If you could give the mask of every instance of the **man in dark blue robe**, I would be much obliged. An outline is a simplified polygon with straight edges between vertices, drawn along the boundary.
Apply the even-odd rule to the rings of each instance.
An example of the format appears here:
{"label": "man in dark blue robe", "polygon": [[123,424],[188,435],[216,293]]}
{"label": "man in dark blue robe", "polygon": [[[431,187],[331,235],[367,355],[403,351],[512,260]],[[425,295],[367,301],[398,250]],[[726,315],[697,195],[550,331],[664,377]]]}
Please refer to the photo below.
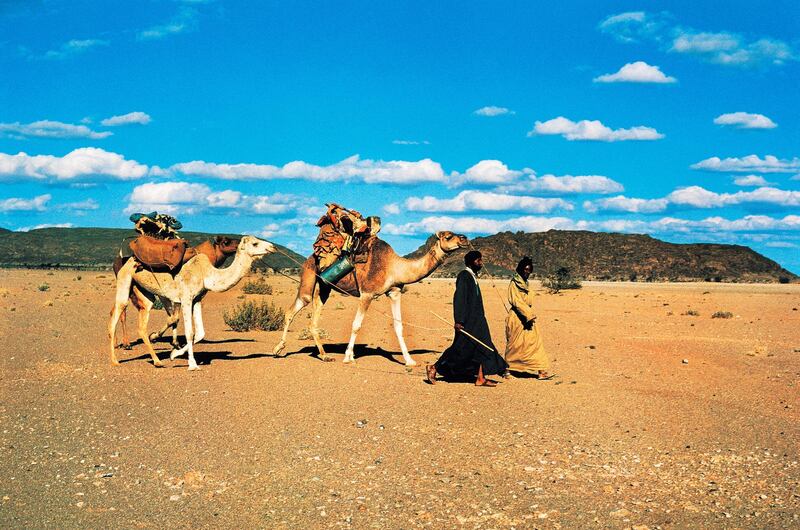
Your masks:
{"label": "man in dark blue robe", "polygon": [[[508,367],[507,363],[498,353],[492,341],[485,315],[481,292],[477,279],[477,274],[483,266],[481,253],[472,249],[465,256],[466,269],[460,272],[457,278],[453,306],[456,334],[453,342],[436,363],[427,367],[427,378],[431,384],[435,383],[437,373],[448,381],[474,381],[477,386],[496,386],[495,382],[485,378],[485,376],[505,373]],[[462,330],[473,336],[477,341],[463,333]]]}

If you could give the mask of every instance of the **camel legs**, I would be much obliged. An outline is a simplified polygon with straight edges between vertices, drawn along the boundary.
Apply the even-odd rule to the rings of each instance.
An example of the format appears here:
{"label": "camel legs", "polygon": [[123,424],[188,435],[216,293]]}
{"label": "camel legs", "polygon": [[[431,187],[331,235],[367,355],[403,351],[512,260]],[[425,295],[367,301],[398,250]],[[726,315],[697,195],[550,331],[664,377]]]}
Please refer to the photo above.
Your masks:
{"label": "camel legs", "polygon": [[330,293],[329,291],[323,295],[321,287],[318,283],[312,296],[312,321],[310,327],[310,332],[319,353],[319,358],[324,361],[329,362],[335,360],[327,355],[322,344],[319,332],[319,322],[322,310],[325,302]]}
{"label": "camel legs", "polygon": [[285,312],[285,322],[282,336],[280,342],[274,347],[273,354],[277,356],[281,353],[285,346],[286,339],[290,325],[297,314],[301,310],[311,301],[311,297],[298,295],[293,304]]}
{"label": "camel legs", "polygon": [[401,292],[400,288],[392,288],[386,293],[390,300],[393,319],[393,327],[399,343],[405,363],[407,367],[415,366],[417,363],[411,358],[403,337],[403,327],[401,309]]}
{"label": "camel legs", "polygon": [[128,266],[126,270],[125,266],[117,277],[117,281],[114,304],[111,314],[108,326],[108,333],[110,345],[110,360],[113,365],[118,365],[119,363],[116,357],[115,350],[115,335],[116,327],[122,311],[127,304],[130,292],[132,280],[132,266]]}
{"label": "camel legs", "polygon": [[366,294],[362,294],[360,297],[358,309],[352,324],[351,335],[345,354],[343,362],[346,363],[351,363],[355,362],[354,355],[354,346],[357,334],[361,327],[363,320],[372,300],[372,295]]}
{"label": "camel legs", "polygon": [[153,303],[149,298],[143,296],[138,300],[142,305],[139,310],[138,315],[138,330],[143,342],[153,361],[154,366],[162,368],[163,364],[155,353],[147,332],[147,326]]}
{"label": "camel legs", "polygon": [[190,303],[181,303],[181,308],[185,334],[187,344],[182,348],[174,350],[170,353],[170,358],[173,359],[183,354],[184,352],[188,352],[188,356],[189,370],[199,370],[200,368],[197,364],[194,357],[193,346],[194,341],[193,324],[193,311],[196,304]]}

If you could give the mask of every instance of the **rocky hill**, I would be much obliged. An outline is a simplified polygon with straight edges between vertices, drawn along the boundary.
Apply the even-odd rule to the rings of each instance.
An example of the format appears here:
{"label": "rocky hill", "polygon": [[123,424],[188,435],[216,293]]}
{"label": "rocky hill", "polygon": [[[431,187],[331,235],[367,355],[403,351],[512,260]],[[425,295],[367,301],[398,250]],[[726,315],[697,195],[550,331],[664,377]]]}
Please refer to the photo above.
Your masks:
{"label": "rocky hill", "polygon": [[[138,234],[132,229],[88,228],[46,228],[23,232],[0,231],[0,267],[29,267],[34,268],[51,267],[85,269],[108,269],[120,248],[127,248],[127,242]],[[284,270],[298,268],[294,261],[279,253],[274,253],[256,261],[254,265]],[[196,232],[181,232],[181,236],[189,240],[191,245],[195,245],[216,235]],[[282,246],[275,245],[282,251],[301,263],[306,258]],[[234,234],[226,234],[235,237],[240,237]]]}
{"label": "rocky hill", "polygon": [[[504,232],[471,240],[474,247],[482,252],[487,271],[495,275],[510,275],[520,258],[527,254],[534,262],[534,276],[543,277],[561,267],[568,267],[574,277],[584,280],[635,281],[710,281],[733,282],[797,282],[800,278],[773,261],[744,246],[717,244],[676,244],[664,242],[646,235],[550,230],[542,233]],[[435,276],[453,276],[463,269],[463,251],[459,251],[436,272]],[[430,240],[408,257],[413,257],[425,251]]]}

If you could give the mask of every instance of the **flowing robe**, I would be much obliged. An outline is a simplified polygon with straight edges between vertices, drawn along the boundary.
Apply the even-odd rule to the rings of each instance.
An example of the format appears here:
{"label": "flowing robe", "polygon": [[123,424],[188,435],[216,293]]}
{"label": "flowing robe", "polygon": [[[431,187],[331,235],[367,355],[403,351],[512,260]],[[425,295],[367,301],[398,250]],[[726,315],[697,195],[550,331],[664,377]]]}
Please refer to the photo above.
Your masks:
{"label": "flowing robe", "polygon": [[537,325],[534,324],[535,312],[533,308],[533,294],[530,290],[527,282],[519,274],[515,274],[509,285],[508,298],[511,308],[506,319],[506,344],[505,359],[511,371],[534,373],[547,370],[550,366]]}
{"label": "flowing robe", "polygon": [[456,332],[452,345],[445,350],[435,365],[437,371],[445,380],[472,381],[476,379],[479,367],[483,366],[483,376],[504,373],[507,367],[506,363],[498,353],[492,341],[488,324],[486,320],[480,288],[476,279],[470,271],[464,270],[458,274],[453,301],[454,321],[464,325],[463,329],[493,349],[493,352],[479,344],[459,331]]}

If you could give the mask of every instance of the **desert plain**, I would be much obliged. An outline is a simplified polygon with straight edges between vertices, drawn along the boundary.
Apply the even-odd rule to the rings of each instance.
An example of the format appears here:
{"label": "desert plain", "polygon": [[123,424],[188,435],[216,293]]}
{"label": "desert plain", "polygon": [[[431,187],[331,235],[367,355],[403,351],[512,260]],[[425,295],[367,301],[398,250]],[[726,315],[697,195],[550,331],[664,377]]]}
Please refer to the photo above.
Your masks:
{"label": "desert plain", "polygon": [[[122,365],[110,366],[106,327],[113,296],[113,275],[107,272],[0,270],[0,528],[787,528],[800,526],[800,393],[800,285],[584,283],[583,288],[550,295],[535,283],[539,326],[557,378],[546,382],[517,376],[491,388],[423,381],[424,368],[451,342],[453,332],[430,313],[452,316],[453,280],[433,279],[409,286],[403,297],[405,339],[418,365],[409,371],[403,366],[386,298],[374,301],[358,337],[355,365],[341,363],[356,305],[354,299],[333,294],[321,317],[326,343],[336,362],[320,362],[302,331],[310,322],[307,308],[293,322],[284,359],[271,356],[281,332],[234,332],[225,325],[222,314],[246,298],[289,305],[297,286],[289,277],[268,276],[273,295],[243,295],[240,285],[226,293],[208,295],[203,303],[207,339],[194,348],[202,370],[189,373],[185,357],[169,361],[169,341],[155,343],[165,368],[154,368],[141,343],[117,352]],[[506,280],[483,280],[481,286],[494,342],[503,352]],[[128,333],[135,339],[135,310],[129,307]],[[165,320],[160,310],[150,319],[153,330]],[[731,318],[711,318],[717,312],[731,313]]]}

